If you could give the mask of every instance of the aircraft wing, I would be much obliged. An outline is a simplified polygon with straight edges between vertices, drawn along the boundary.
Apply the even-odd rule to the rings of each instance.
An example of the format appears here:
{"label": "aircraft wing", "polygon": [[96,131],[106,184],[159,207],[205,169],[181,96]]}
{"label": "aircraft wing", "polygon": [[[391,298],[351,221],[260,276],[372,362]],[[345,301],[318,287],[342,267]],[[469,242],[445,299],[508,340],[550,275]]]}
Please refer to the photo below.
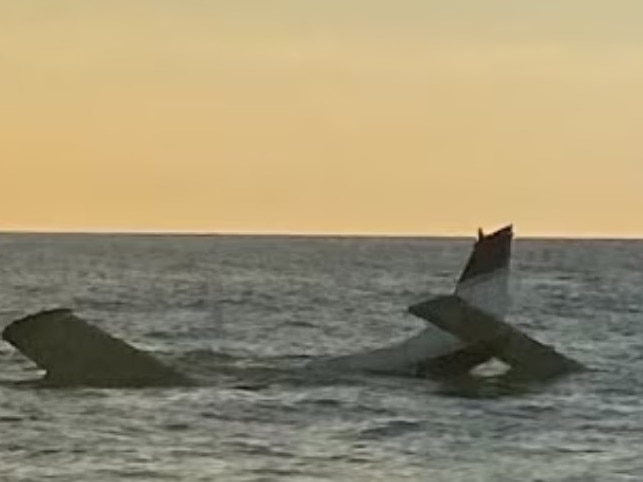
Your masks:
{"label": "aircraft wing", "polygon": [[74,315],[71,310],[57,309],[38,313],[13,322],[2,331],[2,338],[47,372],[43,381],[46,385],[63,386],[131,387],[184,385],[191,383],[187,378],[143,351],[137,349],[123,341],[108,334]]}

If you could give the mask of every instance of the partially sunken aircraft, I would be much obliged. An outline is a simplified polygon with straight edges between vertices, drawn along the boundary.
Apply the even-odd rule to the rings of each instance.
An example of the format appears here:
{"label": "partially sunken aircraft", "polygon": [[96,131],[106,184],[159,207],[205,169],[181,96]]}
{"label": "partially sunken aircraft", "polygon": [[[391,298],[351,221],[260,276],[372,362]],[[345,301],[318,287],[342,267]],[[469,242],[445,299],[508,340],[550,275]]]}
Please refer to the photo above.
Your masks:
{"label": "partially sunken aircraft", "polygon": [[[362,371],[392,375],[422,377],[469,386],[491,380],[472,375],[472,369],[494,358],[500,360],[509,366],[509,370],[493,381],[523,384],[546,381],[583,368],[581,364],[540,343],[504,321],[509,305],[508,284],[513,233],[511,225],[485,236],[480,230],[472,252],[453,294],[438,297],[410,306],[408,311],[430,323],[419,334],[401,343],[388,347],[311,363],[308,368],[321,368],[325,370]],[[79,386],[102,387],[123,387],[186,386],[195,384],[191,377],[161,362],[151,355],[140,350],[77,317],[68,308],[40,312],[15,321],[4,329],[2,337],[47,373],[37,384],[50,387]]]}
{"label": "partially sunken aircraft", "polygon": [[[487,236],[480,229],[471,254],[457,283],[453,294],[435,297],[409,307],[408,312],[429,322],[426,328],[415,336],[396,345],[361,353],[348,355],[325,362],[341,370],[358,370],[386,374],[432,378],[473,393],[485,383],[489,386],[513,389],[522,388],[527,384],[552,380],[562,375],[584,369],[581,364],[540,343],[504,321],[509,307],[509,281],[513,227],[507,226]],[[473,369],[493,359],[497,359],[508,365],[509,370],[497,376],[483,377],[472,375]]]}

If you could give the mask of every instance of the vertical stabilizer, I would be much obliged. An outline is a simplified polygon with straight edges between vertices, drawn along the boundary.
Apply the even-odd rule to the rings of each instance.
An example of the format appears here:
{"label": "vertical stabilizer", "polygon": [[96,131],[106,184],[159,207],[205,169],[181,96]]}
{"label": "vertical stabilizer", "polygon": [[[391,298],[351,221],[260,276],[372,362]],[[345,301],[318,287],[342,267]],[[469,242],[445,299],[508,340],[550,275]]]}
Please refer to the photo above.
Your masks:
{"label": "vertical stabilizer", "polygon": [[468,261],[456,285],[455,294],[473,306],[501,320],[505,318],[509,307],[509,280],[511,249],[514,228],[510,225],[486,236],[480,229],[478,232],[478,238]]}

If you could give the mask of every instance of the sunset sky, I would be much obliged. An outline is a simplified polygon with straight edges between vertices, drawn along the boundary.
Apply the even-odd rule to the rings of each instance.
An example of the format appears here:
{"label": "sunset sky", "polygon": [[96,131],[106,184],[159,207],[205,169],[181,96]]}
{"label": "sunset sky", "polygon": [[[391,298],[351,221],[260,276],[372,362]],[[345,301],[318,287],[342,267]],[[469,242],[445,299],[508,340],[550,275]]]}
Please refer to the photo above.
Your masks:
{"label": "sunset sky", "polygon": [[514,221],[518,235],[643,237],[643,2],[639,0],[440,0],[2,0],[0,10],[0,230],[155,231],[376,234],[472,234],[479,225],[490,229]]}

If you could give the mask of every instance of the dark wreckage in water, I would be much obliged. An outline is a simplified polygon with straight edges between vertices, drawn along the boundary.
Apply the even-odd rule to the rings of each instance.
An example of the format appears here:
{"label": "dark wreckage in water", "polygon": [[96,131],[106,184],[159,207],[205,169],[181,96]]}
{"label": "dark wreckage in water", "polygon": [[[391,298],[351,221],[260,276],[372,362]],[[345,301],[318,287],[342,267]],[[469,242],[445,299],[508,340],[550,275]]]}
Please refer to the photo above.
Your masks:
{"label": "dark wreckage in water", "polygon": [[[398,344],[366,352],[312,362],[309,366],[326,370],[359,371],[392,375],[421,377],[438,380],[458,394],[475,396],[489,390],[512,392],[524,387],[556,379],[563,375],[584,369],[581,364],[559,353],[553,348],[537,341],[505,321],[509,301],[508,284],[513,233],[512,227],[508,226],[486,236],[480,231],[469,259],[457,283],[453,294],[436,297],[409,307],[408,312],[427,321],[428,325],[422,332]],[[75,316],[69,309],[54,309],[31,315],[13,322],[4,329],[1,337],[47,373],[38,382],[38,386],[55,387],[83,386],[104,388],[117,387],[164,387],[187,386],[196,384],[192,377]],[[489,377],[473,375],[472,370],[492,359],[498,359],[510,367],[503,375]]]}

